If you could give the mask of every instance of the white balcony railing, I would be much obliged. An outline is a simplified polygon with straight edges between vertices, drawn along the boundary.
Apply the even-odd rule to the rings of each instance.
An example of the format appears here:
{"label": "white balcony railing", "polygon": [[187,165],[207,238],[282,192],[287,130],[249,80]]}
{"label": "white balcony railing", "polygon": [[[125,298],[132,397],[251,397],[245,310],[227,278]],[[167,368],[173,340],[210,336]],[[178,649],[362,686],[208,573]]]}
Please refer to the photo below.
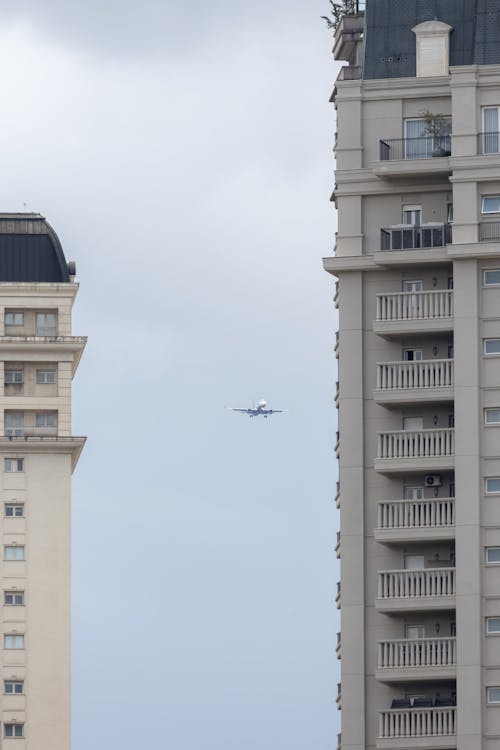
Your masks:
{"label": "white balcony railing", "polygon": [[441,359],[437,360],[429,360],[382,363],[377,364],[377,390],[440,388],[453,386],[454,364],[453,359]]}
{"label": "white balcony railing", "polygon": [[406,430],[378,433],[377,459],[433,458],[449,457],[454,455],[454,428],[444,428],[442,429]]}
{"label": "white balcony railing", "polygon": [[383,641],[378,643],[378,669],[395,669],[441,667],[456,666],[456,638],[424,638],[413,640],[401,640]]}
{"label": "white balcony railing", "polygon": [[5,427],[5,437],[52,437],[57,436],[58,426],[47,427],[49,426],[41,427]]}
{"label": "white balcony railing", "polygon": [[455,568],[430,568],[414,570],[409,569],[378,572],[378,599],[394,599],[426,597],[443,597],[455,595]]}
{"label": "white balcony railing", "polygon": [[402,529],[452,527],[455,523],[455,498],[435,498],[437,499],[407,500],[381,502],[378,506],[378,529]]}
{"label": "white balcony railing", "polygon": [[453,317],[453,290],[439,290],[438,291],[404,292],[377,295],[377,306],[376,317],[377,321],[391,321],[424,320]]}
{"label": "white balcony railing", "polygon": [[456,734],[456,707],[444,708],[413,709],[399,710],[389,710],[379,713],[379,738],[383,739],[388,738],[409,738],[432,737]]}

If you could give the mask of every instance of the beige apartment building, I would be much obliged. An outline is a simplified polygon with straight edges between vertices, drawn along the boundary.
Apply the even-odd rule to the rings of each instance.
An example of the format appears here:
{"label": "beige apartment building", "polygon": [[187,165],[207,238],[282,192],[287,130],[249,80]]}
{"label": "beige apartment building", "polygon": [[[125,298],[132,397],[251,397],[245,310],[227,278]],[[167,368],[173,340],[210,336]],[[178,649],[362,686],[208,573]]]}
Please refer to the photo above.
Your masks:
{"label": "beige apartment building", "polygon": [[500,750],[500,0],[366,0],[366,11],[345,15],[335,31],[334,58],[346,62],[337,79],[332,99],[337,113],[335,202],[339,213],[334,257],[325,258],[323,267],[337,279],[339,383],[337,391],[340,531],[338,546],[342,575],[336,596],[342,621],[337,650],[342,666],[337,702],[343,719],[338,745],[343,750],[453,750]]}
{"label": "beige apartment building", "polygon": [[84,438],[71,436],[71,383],[85,345],[85,338],[71,336],[71,312],[78,288],[74,281],[74,264],[66,262],[59,240],[44,218],[35,214],[0,214],[0,488],[2,547],[0,554],[0,574],[2,606],[0,669],[0,748],[22,750],[70,750],[70,498],[71,476],[84,444]]}

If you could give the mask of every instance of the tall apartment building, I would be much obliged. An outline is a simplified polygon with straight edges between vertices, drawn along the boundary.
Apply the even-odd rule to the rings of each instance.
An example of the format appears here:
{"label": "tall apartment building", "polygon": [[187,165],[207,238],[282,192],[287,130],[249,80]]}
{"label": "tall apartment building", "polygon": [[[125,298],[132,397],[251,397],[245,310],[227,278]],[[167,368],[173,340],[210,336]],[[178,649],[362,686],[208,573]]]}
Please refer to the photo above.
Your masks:
{"label": "tall apartment building", "polygon": [[335,198],[339,220],[334,257],[324,259],[325,269],[338,278],[339,432],[338,436],[341,582],[336,599],[341,610],[339,707],[342,711],[341,750],[396,750],[425,749],[500,750],[500,0],[367,0],[365,14],[345,15],[335,32],[334,58],[347,61],[336,82],[333,97],[337,113]]}
{"label": "tall apartment building", "polygon": [[85,344],[85,338],[71,336],[71,310],[78,288],[74,281],[74,264],[67,264],[58,237],[46,221],[37,214],[0,214],[0,489],[2,548],[0,554],[1,615],[0,658],[0,747],[21,750],[70,750],[70,495],[71,475],[84,444],[84,438],[73,437],[71,430],[71,383]]}

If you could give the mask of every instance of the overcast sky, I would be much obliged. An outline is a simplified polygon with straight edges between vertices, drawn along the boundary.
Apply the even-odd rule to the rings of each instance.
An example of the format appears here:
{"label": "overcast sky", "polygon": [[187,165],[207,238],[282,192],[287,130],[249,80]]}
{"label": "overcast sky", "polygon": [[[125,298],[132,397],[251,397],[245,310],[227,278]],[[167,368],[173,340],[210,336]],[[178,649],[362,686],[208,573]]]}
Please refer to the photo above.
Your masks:
{"label": "overcast sky", "polygon": [[[57,230],[68,258],[76,260],[80,292],[75,308],[74,333],[89,335],[89,345],[74,383],[74,433],[90,436],[73,481],[73,750],[156,748],[174,750],[332,750],[337,738],[334,584],[337,580],[333,394],[335,384],[333,282],[322,270],[321,257],[331,253],[336,223],[332,205],[334,112],[328,102],[336,72],[331,56],[332,39],[319,17],[328,10],[327,0],[248,1],[212,0],[25,0],[0,5],[0,63],[2,84],[0,209],[41,211]],[[224,406],[245,406],[258,397],[289,411],[264,422],[229,412]]]}

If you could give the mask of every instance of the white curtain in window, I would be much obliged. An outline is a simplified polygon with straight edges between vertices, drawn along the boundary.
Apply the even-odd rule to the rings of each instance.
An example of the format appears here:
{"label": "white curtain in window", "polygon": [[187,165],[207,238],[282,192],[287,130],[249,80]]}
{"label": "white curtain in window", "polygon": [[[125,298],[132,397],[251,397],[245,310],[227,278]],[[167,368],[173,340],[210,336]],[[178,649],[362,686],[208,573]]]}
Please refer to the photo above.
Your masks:
{"label": "white curtain in window", "polygon": [[413,119],[405,121],[405,159],[412,159],[426,158],[428,155],[428,150],[432,148],[430,140],[425,131],[425,119]]}
{"label": "white curtain in window", "polygon": [[483,153],[499,153],[499,110],[496,108],[483,108]]}

